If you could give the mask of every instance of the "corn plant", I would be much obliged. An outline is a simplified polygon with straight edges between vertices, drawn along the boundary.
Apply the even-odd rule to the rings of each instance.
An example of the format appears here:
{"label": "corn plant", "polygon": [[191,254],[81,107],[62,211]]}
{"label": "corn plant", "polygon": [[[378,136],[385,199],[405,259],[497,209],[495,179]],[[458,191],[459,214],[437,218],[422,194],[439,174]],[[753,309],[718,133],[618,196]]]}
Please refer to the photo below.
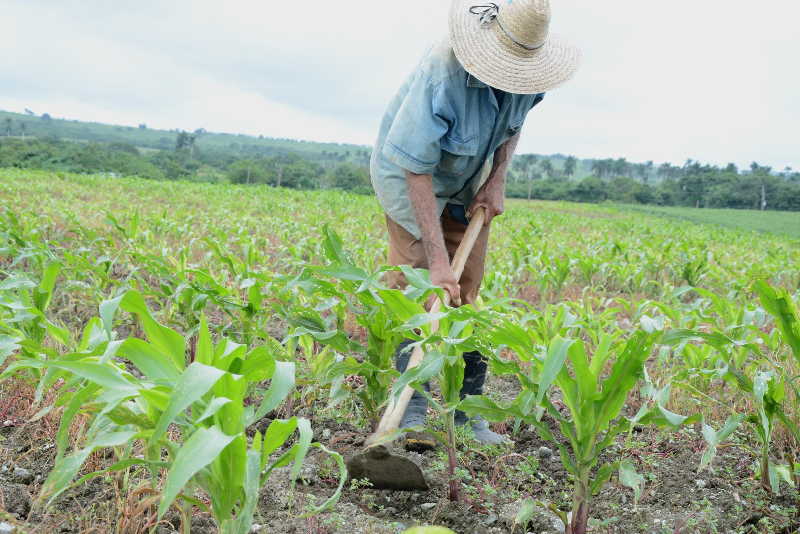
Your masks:
{"label": "corn plant", "polygon": [[[691,419],[670,412],[664,406],[664,399],[642,407],[633,419],[622,417],[627,398],[643,377],[644,364],[662,333],[637,332],[623,344],[603,343],[589,356],[582,340],[556,337],[549,342],[545,355],[531,353],[536,340],[520,326],[506,322],[493,332],[494,341],[515,351],[520,361],[494,359],[494,371],[516,375],[523,390],[510,406],[500,406],[486,397],[468,397],[458,407],[468,413],[478,413],[493,421],[505,421],[510,415],[534,426],[542,438],[554,443],[559,450],[563,465],[574,479],[573,502],[570,519],[561,511],[567,534],[586,534],[592,496],[597,493],[617,470],[622,483],[631,486],[638,496],[642,481],[629,462],[617,461],[601,463],[601,454],[615,442],[617,436],[629,431],[634,419],[637,423],[673,427],[686,423]],[[543,418],[545,414],[558,425],[566,443],[558,440]],[[558,408],[550,391],[555,386],[567,413]]]}
{"label": "corn plant", "polygon": [[[156,486],[158,468],[167,470],[158,509],[160,519],[176,501],[180,509],[192,505],[206,508],[192,493],[197,487],[210,496],[212,514],[223,533],[248,533],[258,498],[258,491],[275,468],[292,463],[292,479],[296,478],[310,446],[321,448],[333,456],[341,469],[338,491],[317,509],[329,507],[338,497],[347,475],[341,456],[313,443],[310,422],[304,419],[273,420],[262,436],[257,430],[248,444],[247,429],[281,404],[294,387],[294,363],[276,360],[267,345],[250,349],[223,338],[214,345],[206,321],[202,317],[194,361],[187,364],[184,337],[154,320],[139,292],[132,291],[100,304],[100,318],[91,321],[84,333],[80,351],[47,360],[32,359],[18,360],[7,369],[5,377],[21,368],[54,369],[68,380],[56,400],[56,405],[65,406],[57,436],[56,465],[43,485],[41,498],[49,503],[74,484],[73,480],[92,451],[102,448],[114,448],[118,460],[106,469],[80,477],[77,484],[99,475],[140,465],[151,471],[151,485]],[[118,308],[137,316],[148,341],[134,338],[115,340],[111,326]],[[90,426],[80,441],[83,445],[67,454],[70,425],[79,412],[91,415]],[[297,442],[273,459],[273,454],[285,447],[296,430],[300,434]],[[253,388],[261,401],[248,404]],[[258,385],[269,379],[269,387],[264,391]],[[184,521],[184,531],[188,533],[189,523]]]}
{"label": "corn plant", "polygon": [[[457,461],[456,452],[455,413],[461,401],[461,394],[465,365],[462,353],[486,348],[481,335],[489,326],[488,317],[470,306],[448,308],[436,313],[428,313],[423,310],[412,316],[399,329],[424,347],[425,357],[418,366],[407,370],[398,378],[391,393],[397,398],[406,385],[410,385],[427,398],[430,405],[444,423],[445,434],[425,429],[444,445],[448,455],[449,495],[450,501],[458,501],[460,497],[460,483],[456,475]],[[423,385],[434,379],[438,384],[441,398],[436,400]]]}

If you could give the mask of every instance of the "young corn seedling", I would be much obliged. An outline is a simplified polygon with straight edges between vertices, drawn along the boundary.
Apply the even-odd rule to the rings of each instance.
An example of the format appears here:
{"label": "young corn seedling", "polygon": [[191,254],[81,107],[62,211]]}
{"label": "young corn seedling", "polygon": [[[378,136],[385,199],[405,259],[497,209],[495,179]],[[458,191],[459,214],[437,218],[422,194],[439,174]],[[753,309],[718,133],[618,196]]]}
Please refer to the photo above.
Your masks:
{"label": "young corn seedling", "polygon": [[[630,430],[633,422],[622,415],[628,397],[643,376],[645,363],[662,334],[658,333],[635,332],[624,344],[601,343],[592,355],[588,355],[582,340],[555,337],[551,340],[544,355],[539,357],[530,353],[535,341],[523,328],[507,322],[494,332],[494,341],[515,351],[520,360],[497,360],[492,364],[495,371],[517,375],[523,390],[511,405],[501,407],[486,397],[468,397],[458,407],[468,413],[478,413],[493,421],[503,421],[509,416],[518,418],[534,426],[542,438],[554,443],[559,450],[563,466],[572,475],[574,482],[572,511],[570,515],[559,512],[566,526],[566,534],[583,534],[587,532],[592,496],[597,493],[617,470],[622,483],[633,488],[636,495],[640,494],[643,478],[636,474],[631,463],[619,460],[601,462],[601,455],[614,443],[617,436]],[[652,424],[675,427],[690,420],[666,410],[661,402],[655,402],[636,413],[637,424]],[[567,443],[559,441],[543,418],[545,414],[557,425]],[[557,404],[551,388],[555,388],[562,404]]]}
{"label": "young corn seedling", "polygon": [[[426,430],[441,442],[446,449],[448,455],[449,499],[457,502],[460,498],[460,482],[456,475],[457,464],[456,449],[455,413],[462,399],[461,395],[465,366],[463,353],[483,348],[479,332],[487,330],[489,323],[485,315],[469,306],[457,308],[447,308],[443,311],[436,313],[423,312],[410,317],[408,321],[397,329],[426,348],[423,361],[415,368],[406,370],[397,380],[391,393],[398,397],[406,385],[410,385],[427,398],[433,409],[444,422],[445,435],[429,429]],[[435,399],[423,385],[432,379],[438,383],[441,400]]]}
{"label": "young corn seedling", "polygon": [[[243,534],[249,532],[260,489],[275,468],[292,463],[291,477],[294,481],[311,446],[320,448],[332,455],[339,466],[340,482],[337,490],[318,510],[331,505],[338,497],[347,475],[341,456],[313,443],[310,422],[301,418],[273,421],[262,435],[257,430],[248,444],[246,429],[280,405],[294,388],[294,363],[276,360],[267,345],[251,349],[223,338],[214,346],[205,319],[201,318],[195,361],[187,365],[184,337],[154,320],[139,292],[132,291],[100,305],[101,319],[90,322],[82,342],[83,351],[63,355],[60,359],[19,361],[11,365],[6,374],[28,367],[58,370],[68,379],[55,402],[65,407],[57,437],[57,455],[54,468],[42,487],[41,498],[50,504],[63,491],[90,478],[140,465],[150,470],[152,487],[156,487],[159,468],[167,471],[158,509],[160,519],[174,503],[187,514],[190,506],[206,507],[192,495],[197,487],[210,497],[212,514],[223,534]],[[111,328],[117,308],[137,316],[148,339],[115,340]],[[72,481],[94,449],[114,448],[119,455],[114,465]],[[79,412],[90,414],[92,420],[79,448],[67,455],[68,433],[73,419]],[[248,391],[269,379],[270,384],[257,402],[247,405]],[[295,444],[285,449],[295,431],[300,435]],[[128,372],[125,363],[134,367],[138,373]],[[189,522],[184,520],[184,532],[189,532]],[[283,447],[284,453],[272,458]]]}

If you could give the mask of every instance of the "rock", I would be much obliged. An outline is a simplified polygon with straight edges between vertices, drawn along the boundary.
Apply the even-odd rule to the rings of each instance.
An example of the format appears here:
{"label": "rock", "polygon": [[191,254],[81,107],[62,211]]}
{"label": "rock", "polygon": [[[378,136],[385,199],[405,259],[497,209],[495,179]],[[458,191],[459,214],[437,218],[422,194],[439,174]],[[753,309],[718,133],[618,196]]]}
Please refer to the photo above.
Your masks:
{"label": "rock", "polygon": [[498,518],[498,516],[494,513],[490,513],[487,517],[482,523],[486,526],[490,526],[497,522]]}
{"label": "rock", "polygon": [[425,511],[431,510],[437,506],[437,503],[433,503],[429,502],[428,503],[424,503],[420,505],[420,508]]}
{"label": "rock", "polygon": [[261,532],[262,528],[263,529],[262,525],[255,523],[251,524],[250,533],[256,533]]}
{"label": "rock", "polygon": [[21,484],[0,484],[0,502],[4,502],[5,511],[15,515],[19,518],[23,518],[27,516],[31,508],[31,499],[26,486]]}
{"label": "rock", "polygon": [[14,534],[16,531],[16,527],[6,522],[0,522],[0,534]]}
{"label": "rock", "polygon": [[553,452],[550,448],[543,446],[537,450],[537,453],[538,457],[545,460],[550,458],[553,456]]}
{"label": "rock", "polygon": [[698,479],[694,481],[698,489],[703,489],[707,486],[707,482],[706,481],[701,479]]}
{"label": "rock", "polygon": [[34,479],[34,475],[28,470],[20,467],[16,467],[13,471],[12,476],[12,481],[22,484],[28,484],[32,483]]}
{"label": "rock", "polygon": [[321,435],[323,440],[329,440],[331,437],[331,433],[330,429],[326,428],[322,430],[322,434]]}
{"label": "rock", "polygon": [[298,481],[302,484],[307,486],[311,486],[315,483],[318,478],[318,466],[315,464],[305,464],[302,468],[298,477]]}
{"label": "rock", "polygon": [[386,518],[394,516],[398,513],[397,509],[393,507],[387,507],[382,509],[375,515],[378,517],[382,518]]}

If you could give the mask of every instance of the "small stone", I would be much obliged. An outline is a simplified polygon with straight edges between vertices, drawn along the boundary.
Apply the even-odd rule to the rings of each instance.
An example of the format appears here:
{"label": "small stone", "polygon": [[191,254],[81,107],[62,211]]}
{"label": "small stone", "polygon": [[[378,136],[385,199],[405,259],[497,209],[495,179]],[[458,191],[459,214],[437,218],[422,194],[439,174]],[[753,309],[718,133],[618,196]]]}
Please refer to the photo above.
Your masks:
{"label": "small stone", "polygon": [[483,524],[487,526],[491,526],[493,524],[498,521],[498,516],[494,513],[490,513],[487,517],[483,522]]}
{"label": "small stone", "polygon": [[16,467],[12,473],[12,477],[13,481],[22,484],[28,484],[32,483],[34,479],[34,475],[28,470],[20,467]]}
{"label": "small stone", "polygon": [[327,428],[325,428],[324,430],[323,428],[321,435],[323,440],[329,440],[331,437],[331,430]]}
{"label": "small stone", "polygon": [[437,505],[437,503],[433,503],[427,502],[429,503],[424,503],[420,505],[420,508],[425,511],[430,510],[436,507]]}
{"label": "small stone", "polygon": [[251,526],[250,531],[252,533],[256,533],[260,532],[263,528],[263,526],[259,524],[255,523],[254,522]]}
{"label": "small stone", "polygon": [[389,507],[381,509],[376,515],[379,517],[384,518],[385,518],[393,516],[397,514],[397,509],[393,507]]}
{"label": "small stone", "polygon": [[538,449],[537,453],[540,459],[547,459],[553,456],[553,452],[550,448],[543,446]]}
{"label": "small stone", "polygon": [[706,481],[701,479],[698,479],[694,481],[698,489],[703,489],[707,486],[707,482]]}
{"label": "small stone", "polygon": [[298,477],[298,482],[304,485],[309,486],[313,486],[318,477],[318,466],[314,464],[310,464],[303,466]]}
{"label": "small stone", "polygon": [[0,534],[14,534],[16,531],[16,527],[13,525],[6,522],[0,522]]}
{"label": "small stone", "polygon": [[9,427],[14,426],[14,421],[9,419],[4,421],[3,424],[4,427]]}

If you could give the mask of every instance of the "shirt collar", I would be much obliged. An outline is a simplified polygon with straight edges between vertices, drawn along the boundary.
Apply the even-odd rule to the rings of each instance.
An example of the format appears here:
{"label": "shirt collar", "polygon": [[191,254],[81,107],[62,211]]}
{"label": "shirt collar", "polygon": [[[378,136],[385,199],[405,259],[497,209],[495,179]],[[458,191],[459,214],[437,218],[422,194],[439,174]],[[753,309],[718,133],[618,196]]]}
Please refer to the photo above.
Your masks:
{"label": "shirt collar", "polygon": [[476,88],[486,88],[489,86],[482,82],[472,75],[468,73],[467,78],[467,87]]}

